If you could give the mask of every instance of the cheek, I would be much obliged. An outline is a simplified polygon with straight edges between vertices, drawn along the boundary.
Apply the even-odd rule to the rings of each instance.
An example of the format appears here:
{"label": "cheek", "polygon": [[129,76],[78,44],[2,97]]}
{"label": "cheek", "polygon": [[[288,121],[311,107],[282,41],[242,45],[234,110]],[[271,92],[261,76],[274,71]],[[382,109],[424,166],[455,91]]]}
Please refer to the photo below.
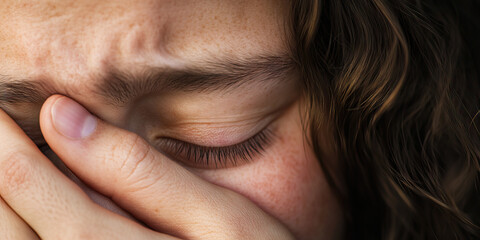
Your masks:
{"label": "cheek", "polygon": [[299,119],[295,117],[298,113],[298,109],[287,114],[278,126],[286,126],[279,133],[275,143],[267,150],[267,154],[251,163],[238,167],[213,171],[200,172],[201,176],[212,182],[242,194],[254,202],[265,211],[280,220],[301,239],[337,239],[341,237],[342,227],[342,213],[338,203],[326,181],[316,158],[309,147],[304,144],[303,136]]}

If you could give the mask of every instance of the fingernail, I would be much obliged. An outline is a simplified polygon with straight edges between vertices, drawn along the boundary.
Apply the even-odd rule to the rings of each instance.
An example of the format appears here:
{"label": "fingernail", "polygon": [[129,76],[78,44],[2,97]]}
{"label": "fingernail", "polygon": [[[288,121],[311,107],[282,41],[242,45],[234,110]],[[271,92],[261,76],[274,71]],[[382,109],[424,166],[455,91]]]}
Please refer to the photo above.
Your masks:
{"label": "fingernail", "polygon": [[93,133],[96,128],[97,124],[97,119],[92,115],[83,107],[79,104],[72,100],[66,97],[62,97],[56,101],[52,107],[52,113],[53,123],[57,131],[69,138],[74,139],[81,139],[87,137]]}

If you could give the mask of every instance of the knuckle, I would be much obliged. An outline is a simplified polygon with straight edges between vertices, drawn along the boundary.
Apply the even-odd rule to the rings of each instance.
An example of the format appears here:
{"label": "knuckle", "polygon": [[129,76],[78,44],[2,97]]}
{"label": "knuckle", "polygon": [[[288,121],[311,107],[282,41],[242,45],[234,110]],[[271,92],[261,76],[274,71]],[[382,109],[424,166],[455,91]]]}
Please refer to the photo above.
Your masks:
{"label": "knuckle", "polygon": [[0,185],[1,185],[2,193],[10,193],[18,191],[28,185],[31,174],[33,173],[32,168],[33,168],[31,159],[32,155],[25,152],[18,151],[20,152],[12,152],[6,155],[6,157],[0,165],[0,172],[2,181]]}
{"label": "knuckle", "polygon": [[122,136],[118,142],[114,145],[113,150],[114,155],[112,160],[116,162],[117,169],[115,169],[123,178],[128,179],[133,178],[137,178],[140,172],[147,171],[153,161],[154,155],[149,144],[147,142],[137,135],[132,133],[127,134]]}

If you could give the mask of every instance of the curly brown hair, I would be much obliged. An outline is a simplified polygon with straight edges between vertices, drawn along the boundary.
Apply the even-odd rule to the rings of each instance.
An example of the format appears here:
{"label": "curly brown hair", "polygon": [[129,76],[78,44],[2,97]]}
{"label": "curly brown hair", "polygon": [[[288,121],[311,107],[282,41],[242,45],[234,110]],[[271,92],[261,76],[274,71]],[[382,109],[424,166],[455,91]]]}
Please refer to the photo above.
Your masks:
{"label": "curly brown hair", "polygon": [[[355,239],[469,239],[480,238],[480,192],[479,188],[480,158],[480,135],[476,124],[480,106],[480,39],[476,34],[480,34],[479,1],[387,0],[349,0],[333,1],[293,1],[291,29],[293,58],[297,63],[303,79],[304,96],[308,103],[306,129],[319,160],[345,209],[347,237]],[[332,134],[332,149],[325,149],[325,134]],[[334,151],[336,158],[323,158],[327,151]]]}

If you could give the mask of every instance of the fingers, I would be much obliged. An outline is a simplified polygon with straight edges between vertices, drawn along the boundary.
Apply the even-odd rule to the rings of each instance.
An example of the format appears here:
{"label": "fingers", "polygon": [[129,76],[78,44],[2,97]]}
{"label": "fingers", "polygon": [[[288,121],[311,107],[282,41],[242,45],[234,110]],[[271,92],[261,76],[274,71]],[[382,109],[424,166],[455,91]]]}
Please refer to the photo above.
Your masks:
{"label": "fingers", "polygon": [[38,237],[32,229],[6,204],[2,198],[0,198],[0,239],[13,240],[32,240],[39,239]]}
{"label": "fingers", "polygon": [[117,205],[109,198],[99,193],[84,183],[68,169],[62,161],[50,150],[44,152],[45,156],[66,176],[73,182],[77,185],[88,195],[91,200],[102,207],[127,218],[137,221],[133,216]]}
{"label": "fingers", "polygon": [[245,226],[251,224],[248,233],[255,233],[255,226],[265,232],[270,232],[272,239],[281,239],[285,236],[289,236],[288,232],[282,230],[271,217],[259,210],[253,203],[234,193],[204,181],[158,152],[142,139],[134,134],[109,125],[91,115],[81,106],[69,98],[57,95],[48,99],[42,109],[40,120],[42,132],[49,145],[74,173],[88,184],[110,197],[120,205],[155,229],[166,231],[180,237],[191,238],[212,238],[235,239],[249,239]]}
{"label": "fingers", "polygon": [[158,234],[144,228],[130,220],[119,216],[93,203],[81,189],[61,173],[36,147],[33,143],[4,111],[0,111],[0,142],[3,142],[0,146],[0,195],[8,204],[41,238],[54,239],[67,239],[90,238],[94,234],[98,237],[117,238],[122,239],[129,236],[133,239],[137,239],[138,235],[147,239],[159,238]]}

